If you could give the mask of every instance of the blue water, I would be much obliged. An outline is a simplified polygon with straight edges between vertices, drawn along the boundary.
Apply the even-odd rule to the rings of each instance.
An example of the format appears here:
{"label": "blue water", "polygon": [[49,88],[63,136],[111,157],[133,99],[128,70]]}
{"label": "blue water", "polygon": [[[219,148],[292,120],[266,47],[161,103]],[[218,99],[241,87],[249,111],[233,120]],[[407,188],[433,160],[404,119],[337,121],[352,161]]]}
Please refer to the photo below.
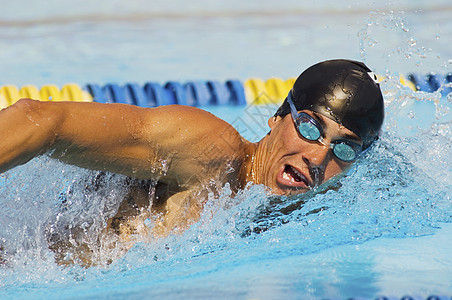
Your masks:
{"label": "blue water", "polygon": [[[102,226],[101,218],[113,214],[127,187],[122,176],[107,176],[99,190],[89,188],[97,173],[58,163],[44,156],[0,176],[0,243],[5,248],[7,263],[0,267],[0,297],[5,298],[240,298],[251,299],[376,297],[382,295],[400,298],[407,294],[425,298],[430,294],[447,295],[452,294],[452,134],[452,97],[412,91],[400,85],[396,78],[399,73],[435,71],[442,74],[451,71],[450,42],[452,32],[451,7],[448,1],[392,3],[361,2],[343,6],[329,1],[301,3],[291,1],[238,3],[200,2],[189,7],[181,1],[160,2],[152,6],[143,1],[80,3],[53,1],[31,13],[18,1],[4,6],[5,15],[0,27],[0,69],[9,71],[0,76],[0,83],[23,84],[109,82],[218,79],[280,76],[284,78],[297,76],[303,68],[322,59],[344,57],[365,60],[376,72],[387,77],[382,84],[386,107],[385,130],[376,145],[332,187],[318,193],[278,201],[268,196],[261,186],[251,186],[232,199],[226,186],[220,197],[210,199],[199,221],[184,233],[149,243],[141,240],[127,253],[100,253],[117,259],[110,265],[86,269],[78,266],[62,267],[56,264],[46,241],[46,230],[66,225],[85,228],[85,239],[95,239]],[[247,138],[256,142],[267,131],[266,120],[276,108],[270,107],[206,108],[234,125]]]}

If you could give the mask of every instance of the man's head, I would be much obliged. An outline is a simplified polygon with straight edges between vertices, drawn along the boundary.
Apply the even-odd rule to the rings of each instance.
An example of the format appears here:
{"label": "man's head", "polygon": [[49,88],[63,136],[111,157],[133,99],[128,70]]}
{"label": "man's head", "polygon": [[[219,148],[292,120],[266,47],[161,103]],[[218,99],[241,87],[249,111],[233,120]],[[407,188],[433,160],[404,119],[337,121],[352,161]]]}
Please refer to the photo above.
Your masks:
{"label": "man's head", "polygon": [[273,117],[269,119],[270,132],[261,142],[261,150],[258,159],[258,182],[269,186],[276,194],[300,193],[320,184],[341,173],[351,165],[361,151],[369,147],[378,136],[383,120],[384,115],[383,98],[378,84],[374,75],[363,63],[347,60],[332,60],[317,64],[309,68],[299,76],[287,98]]}
{"label": "man's head", "polygon": [[[313,65],[302,73],[297,79],[291,91],[291,96],[297,110],[310,110],[321,114],[346,127],[359,136],[363,143],[363,149],[368,148],[373,141],[377,138],[383,122],[384,114],[383,98],[375,76],[369,68],[363,63],[350,60],[330,60]],[[291,112],[287,99],[274,116],[283,116]]]}

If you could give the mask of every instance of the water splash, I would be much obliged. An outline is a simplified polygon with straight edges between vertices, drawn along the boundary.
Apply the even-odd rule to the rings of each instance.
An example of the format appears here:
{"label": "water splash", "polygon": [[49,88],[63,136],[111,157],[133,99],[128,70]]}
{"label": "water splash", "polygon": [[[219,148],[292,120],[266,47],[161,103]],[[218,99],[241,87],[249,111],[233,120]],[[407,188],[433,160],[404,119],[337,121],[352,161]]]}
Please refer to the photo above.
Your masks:
{"label": "water splash", "polygon": [[386,11],[376,10],[378,11],[371,12],[367,21],[363,27],[357,34],[359,41],[359,49],[362,60],[375,68],[385,66],[386,70],[377,70],[381,73],[386,73],[390,70],[396,70],[410,72],[416,71],[421,72],[427,72],[432,70],[448,72],[450,67],[449,63],[443,59],[439,53],[435,50],[435,40],[439,41],[439,32],[431,32],[431,35],[426,39],[429,41],[427,46],[422,38],[417,36],[417,30],[411,26],[407,19],[413,15],[408,15],[403,11],[394,11],[390,10]]}
{"label": "water splash", "polygon": [[[8,264],[0,268],[1,285],[8,290],[19,284],[23,287],[61,287],[82,283],[88,284],[106,276],[114,283],[125,275],[132,276],[139,270],[145,270],[149,280],[160,281],[159,276],[168,276],[168,266],[204,261],[196,270],[200,275],[211,271],[215,263],[206,264],[210,259],[222,264],[242,265],[254,261],[262,261],[315,253],[341,245],[359,245],[367,241],[384,237],[399,238],[421,236],[434,233],[439,222],[451,222],[451,170],[446,167],[451,165],[452,149],[450,112],[435,118],[435,101],[428,100],[423,93],[412,93],[407,90],[387,99],[389,108],[387,112],[388,124],[379,141],[346,175],[322,192],[303,196],[276,198],[269,196],[264,187],[251,185],[234,197],[227,185],[219,196],[210,195],[200,220],[184,233],[167,237],[152,243],[138,242],[126,255],[109,265],[87,269],[77,266],[61,267],[54,262],[54,253],[49,250],[46,230],[52,228],[61,233],[66,232],[63,224],[86,228],[85,239],[95,239],[104,222],[117,208],[118,199],[127,191],[127,181],[112,175],[100,178],[98,173],[63,165],[44,157],[5,174],[0,179],[3,210],[0,215],[1,223],[9,225],[0,228],[0,236],[8,257]],[[406,122],[415,122],[418,126],[412,130],[399,130],[406,127]],[[409,105],[410,109],[402,110],[396,108]],[[388,81],[388,85],[399,83]],[[440,104],[451,106],[445,101]],[[412,112],[411,117],[403,114]]]}
{"label": "water splash", "polygon": [[55,254],[49,250],[48,236],[53,234],[64,235],[76,228],[82,228],[82,239],[94,244],[105,225],[105,220],[114,214],[130,185],[125,177],[89,171],[61,164],[44,156],[0,176],[1,213],[0,242],[5,263],[0,268],[0,286],[5,289],[42,287],[46,289],[83,283],[88,285],[103,277],[108,277],[112,285],[121,281],[124,275],[133,276],[139,270],[146,270],[149,282],[159,282],[162,276],[169,276],[167,267],[176,265],[183,269],[184,264],[203,261],[194,271],[200,274],[211,272],[218,264],[243,265],[252,262],[316,253],[342,245],[360,245],[368,241],[386,237],[399,238],[423,236],[434,233],[441,222],[452,222],[452,192],[452,168],[451,103],[439,93],[420,93],[401,86],[398,76],[388,76],[382,84],[385,96],[386,118],[384,131],[380,139],[372,148],[349,172],[326,188],[303,196],[277,198],[270,196],[263,186],[250,185],[235,196],[227,185],[218,196],[211,194],[199,221],[183,233],[172,235],[153,242],[139,241],[127,254],[98,252],[116,258],[111,264],[86,269],[76,265],[64,267],[55,264]]}
{"label": "water splash", "polygon": [[378,30],[381,29],[384,33],[392,32],[404,38],[407,41],[408,45],[405,49],[398,48],[397,51],[406,53],[405,55],[411,56],[410,51],[416,44],[416,39],[409,35],[409,26],[403,18],[394,13],[391,9],[390,11],[379,11],[371,12],[369,18],[365,27],[358,32],[360,48],[360,55],[365,62],[368,51],[379,43],[380,36]]}
{"label": "water splash", "polygon": [[62,164],[46,156],[42,156],[25,165],[3,174],[0,180],[1,205],[5,208],[0,213],[0,242],[2,249],[0,256],[4,266],[0,266],[0,285],[16,284],[20,282],[38,282],[59,281],[63,278],[68,279],[68,271],[63,270],[55,262],[55,254],[49,250],[49,238],[66,234],[74,238],[72,230],[76,228],[81,230],[86,242],[97,243],[96,237],[105,225],[105,220],[115,213],[127,189],[123,176],[108,174],[101,176],[99,172],[90,171]]}

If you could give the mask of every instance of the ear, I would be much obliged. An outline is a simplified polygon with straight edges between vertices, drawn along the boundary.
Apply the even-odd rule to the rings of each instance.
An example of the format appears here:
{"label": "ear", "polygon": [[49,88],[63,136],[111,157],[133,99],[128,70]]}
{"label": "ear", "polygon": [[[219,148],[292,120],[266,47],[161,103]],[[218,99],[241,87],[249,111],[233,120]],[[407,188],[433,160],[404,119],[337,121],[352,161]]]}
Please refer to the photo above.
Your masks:
{"label": "ear", "polygon": [[278,121],[282,119],[281,118],[280,116],[274,116],[268,119],[268,124],[270,128],[270,129],[274,129],[273,128]]}

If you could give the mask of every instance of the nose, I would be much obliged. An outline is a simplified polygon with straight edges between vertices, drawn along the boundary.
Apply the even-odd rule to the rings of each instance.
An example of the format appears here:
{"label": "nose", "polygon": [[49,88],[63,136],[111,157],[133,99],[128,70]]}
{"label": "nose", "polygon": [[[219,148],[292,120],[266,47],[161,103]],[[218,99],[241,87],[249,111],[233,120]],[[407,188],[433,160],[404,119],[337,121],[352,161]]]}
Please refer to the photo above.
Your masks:
{"label": "nose", "polygon": [[309,168],[309,171],[312,178],[314,185],[318,185],[324,182],[324,173],[326,165],[330,155],[329,150],[330,150],[328,146],[321,144],[316,144],[308,148],[303,154],[303,159]]}

